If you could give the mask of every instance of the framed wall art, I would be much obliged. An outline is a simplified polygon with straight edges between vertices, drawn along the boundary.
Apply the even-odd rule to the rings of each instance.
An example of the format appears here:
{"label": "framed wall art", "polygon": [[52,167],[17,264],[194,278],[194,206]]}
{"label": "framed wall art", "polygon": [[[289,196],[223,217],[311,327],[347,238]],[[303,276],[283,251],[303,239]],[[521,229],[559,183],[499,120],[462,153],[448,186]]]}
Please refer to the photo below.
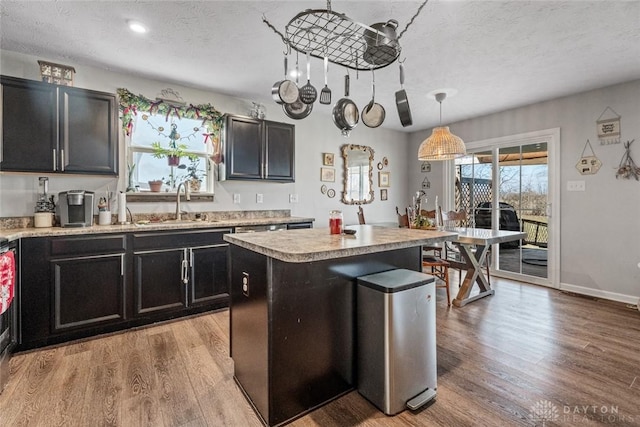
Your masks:
{"label": "framed wall art", "polygon": [[321,170],[321,181],[326,182],[335,182],[335,169],[333,168],[328,168],[322,167]]}
{"label": "framed wall art", "polygon": [[326,166],[334,166],[334,153],[323,153],[323,165]]}
{"label": "framed wall art", "polygon": [[381,201],[386,201],[388,198],[388,191],[385,187],[384,189],[380,189],[380,197]]}
{"label": "framed wall art", "polygon": [[390,172],[378,172],[379,182],[379,187],[390,187]]}

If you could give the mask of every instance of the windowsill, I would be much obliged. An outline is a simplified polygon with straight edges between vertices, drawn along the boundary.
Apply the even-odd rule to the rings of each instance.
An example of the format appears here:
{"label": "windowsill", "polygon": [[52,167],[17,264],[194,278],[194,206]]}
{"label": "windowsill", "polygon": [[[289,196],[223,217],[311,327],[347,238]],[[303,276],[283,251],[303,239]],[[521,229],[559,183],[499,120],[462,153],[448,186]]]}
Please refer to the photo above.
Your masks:
{"label": "windowsill", "polygon": [[[126,198],[127,202],[175,202],[176,198],[176,194],[175,191],[167,192],[150,192],[134,192],[126,193]],[[214,193],[190,193],[190,200],[195,201],[210,202],[214,201]],[[181,200],[185,200],[185,196],[181,191]]]}

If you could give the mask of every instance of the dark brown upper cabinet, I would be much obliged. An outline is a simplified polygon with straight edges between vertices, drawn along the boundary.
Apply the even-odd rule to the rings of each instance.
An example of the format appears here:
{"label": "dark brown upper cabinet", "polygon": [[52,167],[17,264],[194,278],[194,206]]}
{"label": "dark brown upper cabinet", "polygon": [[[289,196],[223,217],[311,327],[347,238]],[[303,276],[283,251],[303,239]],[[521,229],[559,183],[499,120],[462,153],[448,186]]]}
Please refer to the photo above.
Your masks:
{"label": "dark brown upper cabinet", "polygon": [[112,94],[77,88],[56,85],[6,76],[2,76],[2,138],[0,142],[0,170],[10,172],[52,172],[82,174],[118,175],[118,138],[116,97]]}
{"label": "dark brown upper cabinet", "polygon": [[295,182],[295,126],[290,124],[269,121],[234,115],[227,115],[225,121],[225,128],[223,133],[224,159],[220,166],[220,179],[235,180],[260,180],[282,182]]}

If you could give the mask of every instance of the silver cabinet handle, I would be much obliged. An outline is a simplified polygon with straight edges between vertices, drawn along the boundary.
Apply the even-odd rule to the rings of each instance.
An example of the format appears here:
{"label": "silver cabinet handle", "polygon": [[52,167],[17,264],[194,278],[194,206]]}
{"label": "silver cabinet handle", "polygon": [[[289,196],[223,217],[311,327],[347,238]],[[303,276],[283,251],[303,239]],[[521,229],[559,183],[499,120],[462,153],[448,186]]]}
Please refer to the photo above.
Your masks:
{"label": "silver cabinet handle", "polygon": [[53,149],[53,171],[57,171],[57,150],[55,149]]}
{"label": "silver cabinet handle", "polygon": [[60,168],[62,172],[64,172],[65,164],[64,149],[60,149]]}

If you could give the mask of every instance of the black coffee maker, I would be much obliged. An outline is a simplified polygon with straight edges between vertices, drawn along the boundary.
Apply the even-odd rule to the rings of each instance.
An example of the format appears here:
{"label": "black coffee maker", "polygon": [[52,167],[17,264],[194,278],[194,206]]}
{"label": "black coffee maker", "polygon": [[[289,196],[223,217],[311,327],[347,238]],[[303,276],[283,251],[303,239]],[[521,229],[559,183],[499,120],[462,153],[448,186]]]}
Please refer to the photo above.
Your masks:
{"label": "black coffee maker", "polygon": [[87,227],[93,225],[94,192],[82,190],[68,190],[70,191],[60,192],[59,195],[58,204],[60,223],[62,227]]}

